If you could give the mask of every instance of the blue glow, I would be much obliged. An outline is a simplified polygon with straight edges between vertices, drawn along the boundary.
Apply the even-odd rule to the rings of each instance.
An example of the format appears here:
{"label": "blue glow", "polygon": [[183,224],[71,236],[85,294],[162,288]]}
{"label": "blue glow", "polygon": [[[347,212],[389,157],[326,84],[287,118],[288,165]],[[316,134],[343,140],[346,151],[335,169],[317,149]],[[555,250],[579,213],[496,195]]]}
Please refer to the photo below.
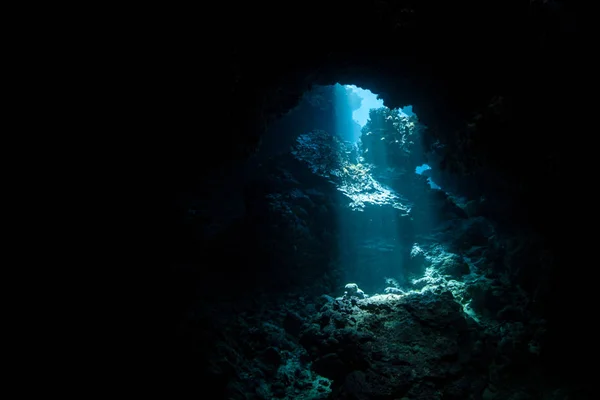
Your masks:
{"label": "blue glow", "polygon": [[430,176],[428,179],[428,183],[432,189],[442,190],[441,189],[441,187],[431,180]]}
{"label": "blue glow", "polygon": [[412,111],[412,105],[408,105],[408,106],[402,108],[401,111],[403,113],[409,117],[413,115],[417,115]]}
{"label": "blue glow", "polygon": [[[430,166],[426,164],[422,164],[421,166],[416,167],[415,172],[415,173],[420,175],[424,173],[425,171],[430,170],[432,170]],[[431,177],[428,177],[428,183],[431,188],[441,190],[441,187],[434,182],[432,181]]]}
{"label": "blue glow", "polygon": [[353,118],[361,127],[366,124],[369,116],[369,110],[375,108],[379,108],[384,106],[383,100],[379,99],[377,95],[368,90],[360,88],[354,85],[345,85],[349,88],[362,98],[361,107],[353,112]]}
{"label": "blue glow", "polygon": [[416,167],[415,172],[420,175],[421,174],[425,171],[431,169],[431,167],[430,166],[426,164],[422,164],[421,166]]}

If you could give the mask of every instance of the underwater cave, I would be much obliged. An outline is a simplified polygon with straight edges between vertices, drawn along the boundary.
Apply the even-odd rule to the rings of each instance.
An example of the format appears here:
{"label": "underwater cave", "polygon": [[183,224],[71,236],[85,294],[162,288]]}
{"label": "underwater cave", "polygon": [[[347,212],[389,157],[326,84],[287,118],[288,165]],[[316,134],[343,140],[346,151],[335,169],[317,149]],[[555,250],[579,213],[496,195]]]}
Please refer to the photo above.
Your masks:
{"label": "underwater cave", "polygon": [[[579,361],[593,338],[585,320],[593,283],[566,284],[571,267],[588,262],[580,250],[589,235],[573,235],[592,198],[573,179],[575,160],[591,160],[567,133],[580,130],[576,120],[555,112],[573,94],[581,76],[573,73],[580,53],[570,44],[577,39],[576,10],[562,1],[533,1],[519,8],[502,2],[376,2],[364,7],[360,24],[347,4],[296,8],[293,14],[273,6],[241,6],[222,23],[237,34],[230,44],[214,44],[200,62],[211,82],[196,83],[192,37],[167,48],[175,72],[161,94],[163,99],[154,128],[170,133],[160,144],[160,181],[152,182],[168,202],[168,236],[161,245],[167,257],[158,282],[161,314],[155,316],[160,332],[158,381],[206,398],[234,400],[299,399],[486,399],[588,399],[591,370]],[[212,104],[199,106],[198,95]]]}

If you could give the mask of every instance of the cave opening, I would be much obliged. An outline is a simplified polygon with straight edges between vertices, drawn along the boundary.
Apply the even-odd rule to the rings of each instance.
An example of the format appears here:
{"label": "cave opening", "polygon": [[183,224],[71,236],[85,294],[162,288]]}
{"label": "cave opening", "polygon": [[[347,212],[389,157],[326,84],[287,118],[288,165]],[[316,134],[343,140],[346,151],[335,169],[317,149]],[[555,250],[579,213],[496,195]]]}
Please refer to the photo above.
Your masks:
{"label": "cave opening", "polygon": [[[422,142],[422,134],[425,130],[411,106],[389,109],[372,91],[353,85],[337,85],[315,86],[304,94],[296,107],[273,123],[266,133],[254,162],[255,168],[250,168],[251,185],[266,188],[259,195],[268,199],[268,209],[262,210],[277,220],[272,229],[278,230],[279,243],[270,246],[270,262],[287,266],[298,272],[293,279],[287,278],[289,284],[302,282],[310,286],[333,273],[334,278],[328,279],[327,296],[340,297],[346,284],[355,285],[363,297],[421,291],[432,279],[432,264],[441,263],[441,259],[456,256],[442,245],[426,238],[445,213],[460,214],[461,209],[449,207],[426,172],[425,164],[426,156]],[[465,267],[451,273],[454,278],[459,279]],[[283,235],[289,235],[289,241],[281,240]],[[276,270],[275,275],[290,275]]]}
{"label": "cave opening", "polygon": [[[353,120],[360,125],[361,128],[365,126],[369,118],[369,114],[370,110],[384,107],[384,102],[375,94],[370,91],[371,90],[361,88],[355,85],[343,85],[347,89],[351,89],[347,96],[340,96],[339,101],[343,101],[348,98],[351,108],[357,107],[356,106],[357,101],[359,108],[353,109],[352,116]],[[357,95],[358,101],[355,99]],[[354,139],[358,141],[358,138]]]}

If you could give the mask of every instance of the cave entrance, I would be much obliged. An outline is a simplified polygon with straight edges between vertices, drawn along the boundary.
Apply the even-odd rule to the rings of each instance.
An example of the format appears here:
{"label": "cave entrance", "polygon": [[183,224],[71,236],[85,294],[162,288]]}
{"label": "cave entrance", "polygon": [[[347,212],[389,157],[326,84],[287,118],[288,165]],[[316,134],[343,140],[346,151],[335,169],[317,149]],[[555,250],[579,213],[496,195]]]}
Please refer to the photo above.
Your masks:
{"label": "cave entrance", "polygon": [[[331,295],[341,294],[342,284],[355,283],[368,294],[387,293],[386,289],[407,291],[413,288],[412,280],[421,278],[426,271],[419,237],[430,229],[436,213],[435,195],[428,181],[421,135],[424,129],[410,106],[390,109],[374,92],[356,85],[339,84],[314,87],[303,95],[296,107],[271,125],[254,160],[254,168],[249,168],[244,172],[252,177],[251,189],[246,192],[258,201],[245,201],[253,217],[274,241],[264,252],[272,258],[294,266],[290,269],[299,272],[294,281],[318,276],[325,270],[335,276],[336,287],[331,289]],[[260,206],[262,199],[268,199],[268,208]]]}
{"label": "cave entrance", "polygon": [[[385,107],[383,100],[379,98],[377,94],[375,94],[368,89],[364,89],[355,85],[344,85],[345,88],[350,90],[351,94],[356,95],[359,99],[359,107],[354,110],[352,116],[355,122],[359,124],[361,128],[365,126],[369,118],[369,114],[370,110]],[[412,104],[399,109],[400,112],[408,117],[414,115],[412,108]],[[351,107],[356,106],[356,101],[351,99]]]}
{"label": "cave entrance", "polygon": [[419,175],[417,170],[424,162],[424,154],[420,136],[423,128],[411,106],[391,109],[373,92],[355,85],[339,84],[315,88],[305,95],[304,121],[313,121],[315,127],[299,135],[293,147],[292,155],[308,167],[312,173],[326,179],[331,188],[327,195],[327,210],[333,221],[331,229],[335,235],[335,247],[338,251],[334,261],[345,283],[355,283],[368,293],[382,293],[386,289],[409,289],[411,280],[420,278],[424,272],[422,263],[411,260],[416,232],[422,230],[424,208],[419,204],[419,219],[415,220],[412,208],[425,197],[423,191],[430,190],[424,177]]}

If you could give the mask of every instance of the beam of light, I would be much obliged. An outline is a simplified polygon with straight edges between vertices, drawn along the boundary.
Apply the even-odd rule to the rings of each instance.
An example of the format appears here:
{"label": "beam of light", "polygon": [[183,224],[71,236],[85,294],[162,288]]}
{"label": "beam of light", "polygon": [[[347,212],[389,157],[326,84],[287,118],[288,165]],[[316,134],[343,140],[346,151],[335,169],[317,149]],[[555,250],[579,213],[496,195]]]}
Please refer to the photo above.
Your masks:
{"label": "beam of light", "polygon": [[370,110],[385,107],[383,100],[369,90],[352,85],[339,85],[335,86],[336,112],[336,136],[341,139],[337,150],[344,160],[339,170],[340,175],[336,178],[337,188],[349,200],[341,202],[335,211],[338,225],[340,257],[339,261],[342,266],[342,274],[347,282],[358,282],[360,288],[372,293],[385,283],[384,277],[396,275],[402,267],[399,263],[400,258],[398,219],[409,215],[410,207],[402,196],[372,174],[369,166],[363,157],[363,150],[361,139],[362,131],[369,119]]}

